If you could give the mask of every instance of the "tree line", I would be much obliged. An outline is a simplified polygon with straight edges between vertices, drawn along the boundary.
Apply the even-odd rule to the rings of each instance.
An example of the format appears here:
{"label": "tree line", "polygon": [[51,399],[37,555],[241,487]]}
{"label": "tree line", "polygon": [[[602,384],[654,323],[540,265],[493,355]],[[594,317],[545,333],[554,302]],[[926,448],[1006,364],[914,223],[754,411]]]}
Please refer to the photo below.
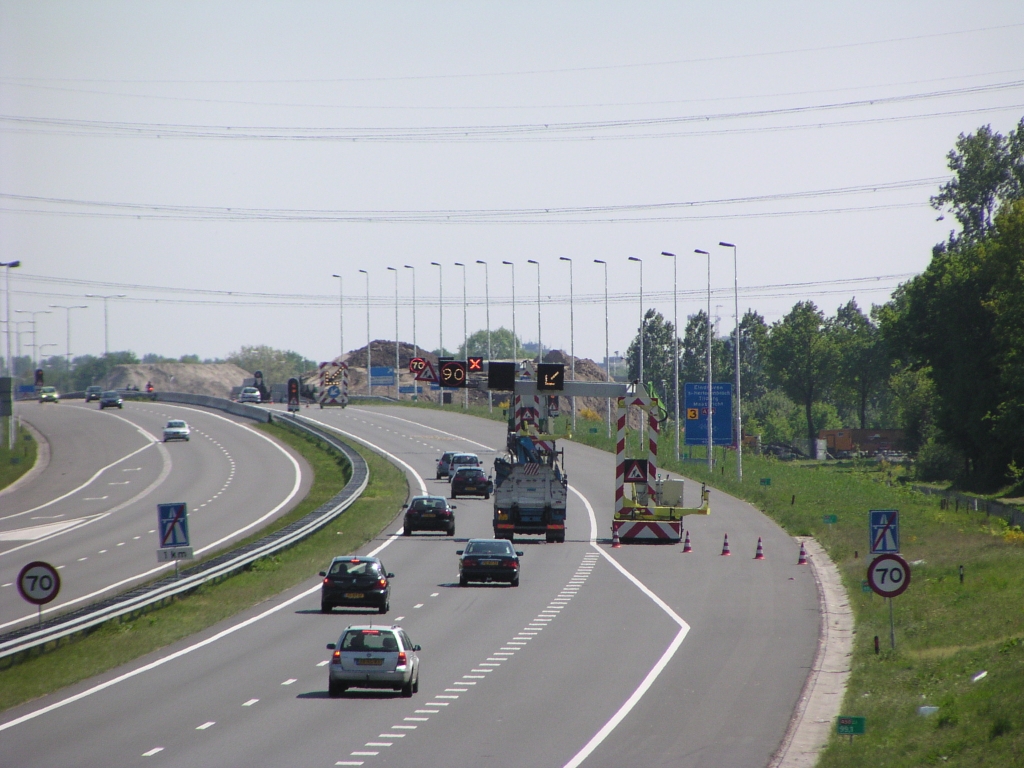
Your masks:
{"label": "tree line", "polygon": [[[740,370],[742,383],[744,435],[759,434],[767,442],[788,442],[799,436],[813,441],[822,428],[904,429],[907,449],[917,454],[916,472],[921,479],[951,480],[968,489],[987,490],[1024,484],[1024,119],[1004,137],[986,125],[969,135],[961,134],[946,159],[953,176],[930,201],[934,208],[951,213],[960,227],[934,248],[926,271],[898,287],[890,301],[865,311],[852,299],[828,316],[811,301],[798,301],[789,313],[770,326],[756,311],[748,310],[740,322]],[[708,337],[715,381],[734,381],[735,336],[716,336],[711,319],[703,310],[689,317],[679,344],[680,382],[706,381]],[[649,308],[628,350],[630,379],[638,378],[640,337],[643,333],[644,379],[653,384],[674,412],[674,348],[676,328],[657,311]]]}

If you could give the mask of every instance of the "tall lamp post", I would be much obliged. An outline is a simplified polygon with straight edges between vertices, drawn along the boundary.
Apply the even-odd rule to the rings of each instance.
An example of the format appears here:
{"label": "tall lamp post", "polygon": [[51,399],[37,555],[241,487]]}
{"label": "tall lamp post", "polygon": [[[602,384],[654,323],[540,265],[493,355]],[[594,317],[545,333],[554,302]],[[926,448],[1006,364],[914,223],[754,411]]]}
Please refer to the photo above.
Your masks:
{"label": "tall lamp post", "polygon": [[[453,264],[462,268],[463,278],[463,308],[464,330],[464,341],[463,350],[464,358],[468,358],[468,334],[467,311],[466,273],[466,268],[464,263],[456,262]],[[468,410],[468,395],[469,389],[467,385],[464,389],[464,408]]]}
{"label": "tall lamp post", "polygon": [[437,262],[431,262],[431,265],[438,267],[439,271],[438,275],[439,281],[439,349],[442,356],[445,350],[443,343],[443,269],[441,264]]}
{"label": "tall lamp post", "polygon": [[[478,259],[475,263],[482,264],[485,268],[485,296],[486,318],[487,345],[488,367],[492,358],[491,337],[489,314],[489,268],[486,261]],[[488,388],[488,394],[489,412],[493,412],[493,400],[492,393]]]}
{"label": "tall lamp post", "polygon": [[736,399],[735,429],[737,461],[737,480],[742,481],[742,439],[740,349],[741,338],[740,327],[740,318],[738,312],[738,276],[737,247],[733,244],[726,242],[719,242],[720,247],[733,248],[734,260],[734,300],[735,322],[735,377]]}
{"label": "tall lamp post", "polygon": [[345,353],[344,344],[344,306],[343,279],[342,275],[337,274],[333,274],[332,277],[339,279],[339,328],[340,352],[339,361],[343,358]]}
{"label": "tall lamp post", "polygon": [[414,356],[419,356],[419,349],[417,344],[416,321],[416,292],[415,267],[410,265],[404,265],[404,268],[412,270],[412,281],[411,285],[412,289],[412,320],[413,338]]}
{"label": "tall lamp post", "polygon": [[125,294],[104,295],[92,294],[85,294],[85,297],[92,298],[99,298],[103,300],[104,310],[104,356],[109,355],[108,324],[108,300],[112,298],[126,298]]}
{"label": "tall lamp post", "polygon": [[369,274],[367,270],[363,269],[357,270],[366,276],[366,317],[367,339],[367,392],[368,396],[372,396],[372,368],[371,345],[370,318],[370,299]]}
{"label": "tall lamp post", "polygon": [[677,286],[677,256],[673,253],[663,251],[661,255],[673,258],[673,268],[674,272],[673,287],[674,327],[674,342],[673,346],[674,362],[674,395],[675,405],[674,409],[675,429],[675,448],[676,462],[680,457],[680,420],[679,397],[679,382],[678,319]]}
{"label": "tall lamp post", "polygon": [[[568,257],[560,257],[560,260],[568,262],[570,269],[570,344],[571,370],[570,374],[571,380],[575,381],[575,364],[574,341],[574,302],[573,279],[573,265],[572,258]],[[570,399],[570,405],[572,413],[572,427],[574,434],[576,430],[576,417],[575,400],[573,396]]]}
{"label": "tall lamp post", "polygon": [[[0,267],[4,267],[6,272],[5,291],[6,319],[6,374],[13,379],[10,331],[11,326],[10,313],[11,315],[9,281],[11,268],[16,268],[20,266],[20,259],[6,263],[0,262]],[[13,436],[13,426],[12,425],[11,432]],[[9,421],[13,425],[13,419]]]}
{"label": "tall lamp post", "polygon": [[543,347],[541,337],[541,288],[540,265],[537,260],[527,259],[528,263],[534,264],[537,268],[537,304],[538,326],[538,363],[543,363]]}
{"label": "tall lamp post", "polygon": [[513,359],[518,365],[518,339],[516,333],[516,310],[515,287],[515,263],[508,261],[503,261],[502,265],[509,265],[512,269],[512,278],[511,282],[512,292],[512,322],[513,344]]}
{"label": "tall lamp post", "polygon": [[[603,264],[604,270],[605,318],[605,358],[606,380],[611,383],[609,347],[609,327],[608,294],[607,264],[604,260],[594,259],[594,263]],[[606,398],[607,410],[607,432],[609,439],[611,436],[611,398]]]}
{"label": "tall lamp post", "polygon": [[36,315],[41,314],[52,314],[50,310],[33,311],[25,310],[15,310],[16,313],[32,314],[32,337],[33,359],[33,368],[34,370],[38,368],[38,361],[39,357],[38,352],[36,330]]}
{"label": "tall lamp post", "polygon": [[710,265],[711,261],[709,252],[699,249],[695,249],[695,253],[707,256],[708,265],[707,274],[707,396],[708,400],[707,415],[707,467],[709,472],[713,471],[713,437],[712,433],[713,425],[712,414],[713,410],[712,381],[712,336],[711,313],[711,282],[710,278],[711,270]]}
{"label": "tall lamp post", "polygon": [[640,267],[640,286],[639,295],[640,305],[639,353],[638,370],[639,377],[638,380],[637,394],[641,396],[643,392],[644,374],[644,320],[643,297],[643,259],[636,257],[628,257],[628,260],[639,263]]}
{"label": "tall lamp post", "polygon": [[66,370],[70,378],[70,316],[71,310],[88,308],[87,305],[47,305],[51,308],[57,308],[66,310]]}
{"label": "tall lamp post", "polygon": [[395,365],[393,373],[396,400],[400,400],[399,381],[400,356],[399,341],[399,301],[398,272],[397,268],[387,266],[387,270],[394,272],[395,286]]}

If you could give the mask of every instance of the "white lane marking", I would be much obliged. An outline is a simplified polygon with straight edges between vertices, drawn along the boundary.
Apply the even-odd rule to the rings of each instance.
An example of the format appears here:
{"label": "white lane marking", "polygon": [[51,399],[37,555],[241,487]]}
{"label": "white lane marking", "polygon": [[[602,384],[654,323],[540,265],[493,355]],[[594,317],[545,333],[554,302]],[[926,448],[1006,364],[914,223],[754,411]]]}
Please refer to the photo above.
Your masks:
{"label": "white lane marking", "polygon": [[197,727],[196,726],[196,730],[204,730],[209,728],[215,724],[215,721],[209,721]]}
{"label": "white lane marking", "polygon": [[[216,642],[262,620],[307,597],[321,591],[321,584],[318,578],[316,585],[259,614],[227,628],[208,638],[81,692],[4,723],[0,723],[0,732],[58,709],[149,671]],[[391,536],[378,547],[370,552],[368,556],[374,556],[398,538],[399,533]],[[409,467],[424,488],[422,478]],[[156,529],[148,531],[152,534]]]}
{"label": "white lane marking", "polygon": [[108,482],[108,485],[126,485],[130,484],[130,481],[117,481],[113,482]]}
{"label": "white lane marking", "polygon": [[[498,452],[494,448],[474,440],[422,423],[388,414],[381,413],[376,411],[365,411],[376,416],[394,419],[400,421],[437,432],[444,435],[473,444],[491,452]],[[362,409],[354,408],[350,410],[358,412]]]}
{"label": "white lane marking", "polygon": [[[103,495],[105,496],[97,497],[86,497],[82,500],[88,501],[97,500],[105,500],[110,497],[107,495]],[[35,519],[37,518],[32,518]]]}
{"label": "white lane marking", "polygon": [[364,761],[338,761],[334,764],[337,766],[360,766],[364,765]]}
{"label": "white lane marking", "polygon": [[425,717],[404,717],[403,719],[404,721],[421,722],[429,721],[429,718]]}
{"label": "white lane marking", "polygon": [[317,666],[320,667],[327,665],[329,662],[329,658],[328,660],[324,660],[318,663]]}
{"label": "white lane marking", "polygon": [[368,742],[363,746],[370,747],[388,747],[394,745],[390,742]]}
{"label": "white lane marking", "polygon": [[34,541],[71,528],[78,527],[91,521],[94,517],[83,517],[74,519],[55,522],[24,528],[16,529],[0,532],[0,541]]}
{"label": "white lane marking", "polygon": [[439,593],[431,593],[430,597],[434,597],[439,596]]}
{"label": "white lane marking", "polygon": [[[378,735],[381,738],[404,738],[407,734],[401,734],[383,733]],[[448,704],[443,704],[446,706]]]}
{"label": "white lane marking", "polygon": [[253,705],[259,701],[259,699],[255,698],[253,698],[243,703],[242,706],[248,707]]}
{"label": "white lane marking", "polygon": [[354,751],[350,753],[353,756],[375,756],[379,754],[379,751]]}
{"label": "white lane marking", "polygon": [[297,679],[292,678],[286,680],[281,683],[282,686],[285,686],[290,685],[297,681]]}
{"label": "white lane marking", "polygon": [[417,609],[423,607],[424,604],[420,603],[413,606],[414,609]]}
{"label": "white lane marking", "polygon": [[632,694],[596,734],[562,768],[578,768],[590,755],[612,732],[632,710],[659,676],[682,644],[691,627],[659,597],[609,554],[598,547],[596,540],[597,523],[594,509],[585,496],[570,484],[569,489],[581,499],[587,510],[590,522],[590,545],[666,613],[681,628],[665,651]]}
{"label": "white lane marking", "polygon": [[165,748],[162,747],[157,747],[142,754],[142,756],[147,757],[152,756],[160,752]]}
{"label": "white lane marking", "polygon": [[440,710],[433,709],[427,710],[429,709],[418,709],[413,711],[417,713],[431,714],[435,714],[440,712]]}
{"label": "white lane marking", "polygon": [[397,729],[414,730],[419,727],[415,725],[394,725],[390,728]]}
{"label": "white lane marking", "polygon": [[445,699],[457,699],[460,697],[457,695],[439,695],[434,698]]}

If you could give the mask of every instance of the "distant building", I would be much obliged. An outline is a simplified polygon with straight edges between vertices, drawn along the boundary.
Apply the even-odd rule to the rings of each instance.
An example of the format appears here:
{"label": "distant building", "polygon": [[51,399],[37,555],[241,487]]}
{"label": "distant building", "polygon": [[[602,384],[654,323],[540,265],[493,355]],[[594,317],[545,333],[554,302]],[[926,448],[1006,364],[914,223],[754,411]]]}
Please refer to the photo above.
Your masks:
{"label": "distant building", "polygon": [[839,429],[837,430],[820,430],[818,436],[818,440],[825,440],[829,453],[835,456],[843,456],[858,452],[870,456],[885,452],[898,452],[904,450],[904,430]]}

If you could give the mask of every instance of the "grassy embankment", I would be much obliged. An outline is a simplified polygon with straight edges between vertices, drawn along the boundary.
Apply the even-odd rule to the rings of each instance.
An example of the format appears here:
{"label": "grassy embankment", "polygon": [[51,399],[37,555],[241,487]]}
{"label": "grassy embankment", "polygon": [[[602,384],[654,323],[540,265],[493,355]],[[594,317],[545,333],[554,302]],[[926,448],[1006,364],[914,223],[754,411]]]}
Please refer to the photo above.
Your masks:
{"label": "grassy embankment", "polygon": [[[333,522],[314,535],[277,556],[259,561],[250,569],[216,584],[208,585],[171,604],[129,620],[109,622],[93,632],[52,650],[0,671],[0,711],[113,668],[193,634],[311,578],[335,555],[350,553],[374,537],[394,518],[406,496],[406,481],[401,472],[377,454],[358,448],[370,466],[370,482],[360,499]],[[298,450],[312,466],[316,478],[306,498],[273,528],[281,527],[311,512],[336,494],[350,477],[346,464],[317,441],[278,425],[260,425],[261,429]]]}
{"label": "grassy embankment", "polygon": [[[720,452],[717,470],[710,476],[703,463],[667,461],[674,439],[662,433],[660,465],[751,502],[794,535],[813,535],[826,549],[841,572],[855,614],[856,630],[851,676],[841,714],[867,717],[867,734],[853,738],[834,736],[819,760],[819,768],[868,768],[940,765],[1003,768],[1024,764],[1024,534],[981,512],[942,510],[938,501],[895,484],[901,469],[873,462],[781,462],[768,457],[744,455],[744,482],[736,481],[734,452]],[[888,602],[864,589],[868,559],[868,510],[897,508],[901,514],[901,554],[913,565],[910,589],[894,600],[896,648],[890,648]],[[614,450],[604,423],[578,419],[575,440],[605,450]],[[938,706],[937,714],[918,715],[919,706]],[[555,432],[565,432],[568,420],[563,416],[555,421]],[[469,409],[473,415],[488,417],[487,407]],[[823,522],[824,515],[837,515],[835,525]],[[797,557],[794,552],[767,554],[773,557]],[[874,636],[879,637],[880,653],[874,654]],[[491,418],[501,418],[497,406]],[[962,584],[958,567],[965,568]]]}
{"label": "grassy embankment", "polygon": [[5,488],[31,469],[35,462],[37,453],[37,444],[28,431],[23,428],[17,429],[15,444],[13,449],[7,445],[8,428],[8,418],[0,418],[0,435],[2,435],[2,445],[0,445],[0,488]]}

